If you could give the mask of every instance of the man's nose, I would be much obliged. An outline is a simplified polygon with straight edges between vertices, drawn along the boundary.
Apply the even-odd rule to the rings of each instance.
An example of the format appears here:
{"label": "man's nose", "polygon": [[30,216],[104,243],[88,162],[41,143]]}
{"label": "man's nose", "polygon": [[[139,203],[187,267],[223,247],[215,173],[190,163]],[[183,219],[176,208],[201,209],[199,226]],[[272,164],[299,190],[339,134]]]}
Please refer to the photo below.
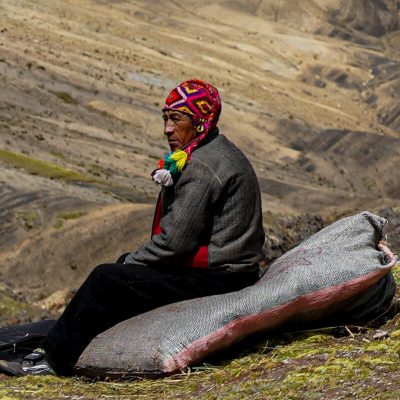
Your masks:
{"label": "man's nose", "polygon": [[168,119],[165,121],[164,128],[164,134],[168,136],[172,134],[174,132],[175,126],[175,125],[172,120]]}

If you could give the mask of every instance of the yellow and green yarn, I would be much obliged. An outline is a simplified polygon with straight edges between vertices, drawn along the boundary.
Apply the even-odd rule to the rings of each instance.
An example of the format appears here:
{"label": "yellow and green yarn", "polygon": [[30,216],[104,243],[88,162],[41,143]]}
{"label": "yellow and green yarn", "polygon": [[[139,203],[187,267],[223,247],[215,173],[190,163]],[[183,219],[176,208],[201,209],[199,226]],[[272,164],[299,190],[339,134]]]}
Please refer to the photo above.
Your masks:
{"label": "yellow and green yarn", "polygon": [[166,186],[172,186],[184,168],[188,159],[188,155],[185,151],[181,150],[177,150],[177,151],[167,154],[164,159],[159,160],[158,164],[158,168],[153,172],[152,176],[154,181],[159,184]]}

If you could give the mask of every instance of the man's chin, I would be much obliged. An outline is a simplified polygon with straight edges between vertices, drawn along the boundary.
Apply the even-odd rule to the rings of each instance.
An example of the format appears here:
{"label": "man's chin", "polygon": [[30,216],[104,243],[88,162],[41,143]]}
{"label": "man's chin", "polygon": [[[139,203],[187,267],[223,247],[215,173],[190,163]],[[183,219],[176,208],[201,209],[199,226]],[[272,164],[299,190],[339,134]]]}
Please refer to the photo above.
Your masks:
{"label": "man's chin", "polygon": [[171,151],[175,151],[179,149],[179,143],[171,142],[170,141],[169,146],[171,150]]}

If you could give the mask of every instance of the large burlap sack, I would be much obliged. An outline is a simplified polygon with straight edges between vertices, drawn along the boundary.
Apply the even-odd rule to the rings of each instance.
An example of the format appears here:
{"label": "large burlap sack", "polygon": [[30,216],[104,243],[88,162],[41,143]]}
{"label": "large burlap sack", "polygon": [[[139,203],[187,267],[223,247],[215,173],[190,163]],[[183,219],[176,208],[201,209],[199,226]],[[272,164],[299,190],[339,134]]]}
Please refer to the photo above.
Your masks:
{"label": "large burlap sack", "polygon": [[339,311],[354,303],[356,298],[361,307],[365,293],[368,301],[375,296],[379,302],[386,293],[369,293],[389,272],[397,260],[385,246],[378,247],[383,237],[386,220],[368,212],[343,219],[322,230],[276,260],[255,285],[236,292],[190,300],[164,306],[120,323],[95,338],[81,355],[76,366],[77,373],[92,377],[124,377],[168,375],[199,362],[212,353],[225,348],[250,334],[271,331],[286,322],[296,320],[311,321]]}

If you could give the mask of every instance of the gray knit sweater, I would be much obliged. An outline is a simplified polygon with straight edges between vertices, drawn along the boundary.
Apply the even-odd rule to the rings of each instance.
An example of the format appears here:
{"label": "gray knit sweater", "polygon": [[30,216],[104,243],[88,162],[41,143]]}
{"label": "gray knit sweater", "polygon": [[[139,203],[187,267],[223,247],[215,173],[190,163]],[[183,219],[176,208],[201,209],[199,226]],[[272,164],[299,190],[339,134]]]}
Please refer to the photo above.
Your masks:
{"label": "gray knit sweater", "polygon": [[208,255],[208,268],[236,271],[242,270],[253,271],[258,270],[258,264],[264,258],[263,249],[265,235],[263,230],[260,191],[256,175],[248,160],[240,150],[216,129],[192,154],[190,159],[175,185],[171,187],[164,187],[161,192],[162,208],[161,232],[155,235],[137,251],[128,255],[124,263],[153,266],[184,265],[186,260],[196,253],[200,246],[207,245]]}

